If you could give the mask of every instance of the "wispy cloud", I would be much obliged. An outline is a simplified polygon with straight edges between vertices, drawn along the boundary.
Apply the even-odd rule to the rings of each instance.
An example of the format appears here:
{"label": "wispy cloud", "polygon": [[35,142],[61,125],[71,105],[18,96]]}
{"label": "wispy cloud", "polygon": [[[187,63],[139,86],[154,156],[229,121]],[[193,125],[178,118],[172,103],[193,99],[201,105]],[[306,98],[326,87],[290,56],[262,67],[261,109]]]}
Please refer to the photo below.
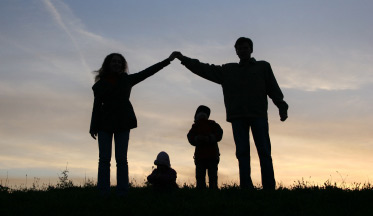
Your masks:
{"label": "wispy cloud", "polygon": [[[53,17],[56,22],[65,32],[68,35],[77,51],[80,57],[82,65],[89,71],[90,69],[80,48],[75,38],[68,27],[65,25],[64,21],[59,12],[52,2],[49,0],[43,0],[44,3],[46,7]],[[59,4],[64,4],[61,2],[59,2]],[[63,6],[67,7],[66,5]]]}
{"label": "wispy cloud", "polygon": [[326,47],[316,44],[309,45],[303,44],[298,47],[283,47],[281,50],[267,51],[270,58],[273,70],[280,84],[287,88],[292,88],[305,91],[334,90],[353,90],[362,88],[373,83],[373,64],[369,59],[373,59],[373,55],[368,50],[358,50],[355,48],[336,48]]}

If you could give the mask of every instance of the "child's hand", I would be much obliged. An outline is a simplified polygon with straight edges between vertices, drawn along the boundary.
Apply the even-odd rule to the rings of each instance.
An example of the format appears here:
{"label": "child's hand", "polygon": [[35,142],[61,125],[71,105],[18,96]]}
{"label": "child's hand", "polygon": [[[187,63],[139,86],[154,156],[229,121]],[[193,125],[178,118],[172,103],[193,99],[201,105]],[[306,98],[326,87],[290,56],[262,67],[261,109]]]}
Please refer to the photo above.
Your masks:
{"label": "child's hand", "polygon": [[210,140],[209,136],[206,136],[200,135],[195,137],[196,142],[202,143],[200,142],[205,143],[206,143],[210,141]]}
{"label": "child's hand", "polygon": [[217,140],[214,134],[210,134],[209,136],[211,144],[212,143],[216,143],[217,141]]}

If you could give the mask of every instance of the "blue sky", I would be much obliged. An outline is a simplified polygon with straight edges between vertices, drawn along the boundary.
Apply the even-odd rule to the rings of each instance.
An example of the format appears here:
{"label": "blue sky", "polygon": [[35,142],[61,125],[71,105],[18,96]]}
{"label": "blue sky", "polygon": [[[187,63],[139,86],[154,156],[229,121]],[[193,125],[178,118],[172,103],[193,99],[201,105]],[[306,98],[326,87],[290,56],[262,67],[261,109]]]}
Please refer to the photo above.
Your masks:
{"label": "blue sky", "polygon": [[[371,26],[373,3],[369,1],[97,1],[50,0],[12,1],[4,0],[0,2],[0,165],[0,178],[22,178],[26,175],[46,179],[56,178],[68,161],[71,176],[81,178],[85,176],[96,178],[98,155],[97,144],[88,134],[93,98],[91,87],[94,83],[92,72],[100,67],[105,56],[113,52],[121,52],[128,60],[130,73],[135,73],[166,58],[173,50],[179,50],[185,55],[207,63],[220,64],[238,61],[233,46],[236,39],[241,36],[250,37],[254,42],[253,58],[269,61],[290,107],[288,120],[284,123],[279,121],[277,108],[269,100],[269,117],[276,181],[288,185],[304,177],[319,184],[331,178],[337,182],[344,178],[349,182],[365,182],[372,178],[373,146],[371,131],[373,127],[373,61],[373,30]],[[152,77],[134,87],[131,97],[140,126],[131,132],[129,154],[130,177],[140,183],[151,171],[152,164],[158,152],[164,150],[170,154],[172,165],[178,173],[179,182],[194,183],[193,147],[186,141],[186,135],[192,123],[195,110],[202,103],[212,108],[211,118],[217,121],[224,129],[224,137],[219,145],[221,150],[221,161],[219,165],[219,184],[238,181],[238,169],[230,123],[225,121],[225,111],[221,87],[196,76],[175,60],[172,64]],[[255,148],[252,144],[253,183],[260,184],[260,170]],[[115,184],[115,171],[111,176]]]}

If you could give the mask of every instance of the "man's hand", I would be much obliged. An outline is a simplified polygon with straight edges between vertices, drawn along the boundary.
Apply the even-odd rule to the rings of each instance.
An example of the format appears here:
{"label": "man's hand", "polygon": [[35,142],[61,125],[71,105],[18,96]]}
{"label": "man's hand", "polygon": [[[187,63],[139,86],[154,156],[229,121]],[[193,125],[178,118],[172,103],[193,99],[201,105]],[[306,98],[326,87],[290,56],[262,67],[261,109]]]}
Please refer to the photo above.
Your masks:
{"label": "man's hand", "polygon": [[97,132],[90,132],[92,138],[96,140],[97,134]]}
{"label": "man's hand", "polygon": [[280,113],[280,120],[284,122],[288,117],[287,112],[283,113]]}

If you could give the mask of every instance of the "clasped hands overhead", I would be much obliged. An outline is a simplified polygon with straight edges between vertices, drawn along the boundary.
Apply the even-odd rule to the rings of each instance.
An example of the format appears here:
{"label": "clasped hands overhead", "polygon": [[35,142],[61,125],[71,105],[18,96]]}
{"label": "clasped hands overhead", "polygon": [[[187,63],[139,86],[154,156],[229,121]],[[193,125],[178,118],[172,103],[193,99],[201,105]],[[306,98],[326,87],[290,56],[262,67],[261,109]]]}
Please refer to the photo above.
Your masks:
{"label": "clasped hands overhead", "polygon": [[181,52],[177,51],[173,51],[175,52],[172,52],[168,59],[171,61],[172,61],[176,58],[178,58],[180,61],[180,59],[183,55],[182,56]]}

